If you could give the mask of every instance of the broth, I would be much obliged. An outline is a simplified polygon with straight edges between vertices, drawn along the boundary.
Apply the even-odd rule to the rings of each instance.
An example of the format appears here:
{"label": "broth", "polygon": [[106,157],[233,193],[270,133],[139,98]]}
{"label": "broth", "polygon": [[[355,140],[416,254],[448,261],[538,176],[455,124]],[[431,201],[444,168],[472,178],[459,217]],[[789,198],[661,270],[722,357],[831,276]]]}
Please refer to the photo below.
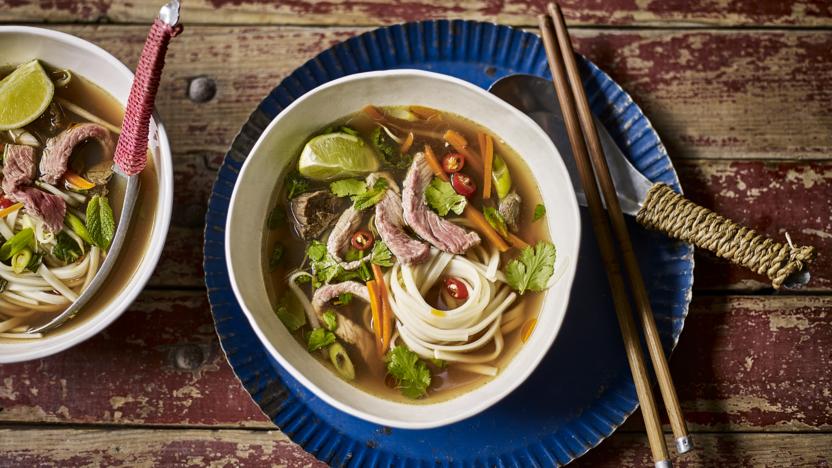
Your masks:
{"label": "broth", "polygon": [[[479,134],[488,134],[493,139],[494,154],[501,156],[511,175],[512,188],[523,201],[515,235],[532,245],[541,241],[548,242],[550,238],[546,222],[534,219],[535,206],[542,205],[542,199],[534,177],[522,158],[495,134],[473,122],[451,113],[419,108],[421,112],[436,112],[434,119],[416,121],[421,136],[415,135],[407,153],[414,154],[429,144],[439,158],[454,151],[441,137],[447,129],[453,129],[470,142],[469,148],[476,148]],[[488,382],[492,377],[475,373],[455,362],[449,362],[444,366],[437,366],[425,356],[421,358],[432,374],[425,398],[412,398],[402,395],[391,375],[372,371],[362,359],[356,346],[344,344],[355,367],[355,378],[350,382],[362,390],[388,400],[410,403],[436,402],[453,398]],[[287,221],[264,237],[264,261],[262,267],[266,277],[271,301],[277,308],[283,298],[293,293],[287,286],[287,275],[299,268],[308,270],[310,261],[306,254],[310,241],[301,238],[295,225],[297,219],[289,205],[287,184],[278,183],[272,198],[276,213],[282,212]],[[527,291],[500,315],[505,316],[520,314],[522,326],[518,326],[504,335],[505,347],[498,357],[487,363],[489,368],[504,369],[523,344],[521,333],[526,332],[526,339],[534,327],[534,320],[542,305],[544,292]],[[345,127],[354,130],[364,142],[373,142],[372,133],[380,124],[367,112],[358,112],[335,122],[311,136],[329,134]],[[327,307],[348,318],[372,331],[372,321],[368,319],[370,305],[355,297],[349,305],[335,305],[328,303]],[[484,202],[480,188],[484,173],[467,163],[462,170],[479,182],[476,193],[467,200],[468,206],[481,207],[495,202]],[[449,308],[440,297],[445,283],[438,282],[423,296],[435,313],[442,313]],[[411,164],[394,166],[383,160],[378,170],[388,172],[402,191]],[[293,334],[300,346],[307,346],[310,327],[309,322]],[[309,181],[305,193],[329,189],[330,180],[324,181]],[[277,244],[283,247],[283,256],[278,265],[269,265],[270,254]],[[509,261],[517,256],[518,250],[513,249],[501,254],[499,264],[502,270]],[[320,363],[333,371],[335,366],[324,353],[313,352]],[[402,114],[402,108],[385,108],[380,111],[386,116]],[[303,292],[308,298],[312,290],[311,284],[303,284]],[[408,236],[420,240],[411,227],[405,227]],[[460,217],[450,212],[445,218],[456,223]],[[489,343],[478,352],[494,350],[495,343]],[[481,245],[490,247],[490,241],[483,236]],[[392,116],[392,121],[403,127],[404,123]],[[360,226],[365,226],[367,222],[365,213]],[[475,341],[479,335],[473,335],[468,342]],[[377,230],[374,239],[378,242],[380,237]],[[289,169],[299,167],[296,161]],[[394,280],[391,272],[388,282]],[[298,152],[293,158],[298,162]]]}
{"label": "broth", "polygon": [[[129,282],[137,271],[147,249],[155,221],[155,213],[158,202],[158,181],[152,157],[150,154],[147,167],[140,175],[140,188],[130,227],[122,249],[107,281],[77,315],[49,335],[68,333],[88,320],[108,305]],[[71,80],[66,86],[55,86],[53,104],[64,100],[81,107],[87,112],[116,127],[122,122],[124,109],[118,101],[101,88],[73,72]],[[106,163],[113,158],[111,153],[105,153],[102,145],[89,141],[78,144],[73,150],[69,165],[70,169],[84,170],[102,162]],[[122,177],[112,176],[106,186],[106,197],[111,205],[115,222],[119,222],[126,182]],[[62,132],[59,127],[50,123],[48,116],[50,109],[24,128],[42,143]],[[24,326],[35,326],[46,323],[64,310],[37,313],[29,317]],[[90,122],[90,120],[61,105],[66,122],[62,128],[69,128],[74,124]],[[4,131],[0,133],[0,144],[13,144],[11,136]],[[14,67],[0,68],[0,79],[12,72]],[[60,71],[44,64],[44,68],[50,76]],[[0,337],[0,343],[21,342],[17,339]],[[102,251],[100,262],[105,259]],[[110,133],[114,141],[117,136]]]}

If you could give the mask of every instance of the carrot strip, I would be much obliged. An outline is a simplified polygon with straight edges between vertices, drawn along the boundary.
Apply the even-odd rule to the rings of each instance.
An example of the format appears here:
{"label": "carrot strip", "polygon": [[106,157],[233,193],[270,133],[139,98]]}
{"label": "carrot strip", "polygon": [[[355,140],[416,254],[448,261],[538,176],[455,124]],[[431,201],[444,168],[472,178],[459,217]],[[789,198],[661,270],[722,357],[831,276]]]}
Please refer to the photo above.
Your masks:
{"label": "carrot strip", "polygon": [[377,284],[375,280],[371,280],[366,283],[370,300],[370,302],[373,324],[374,333],[376,337],[376,345],[379,355],[383,354],[381,343],[382,334],[381,323],[379,300],[377,293]]}
{"label": "carrot strip", "polygon": [[427,107],[419,106],[413,105],[415,106],[410,106],[409,110],[418,117],[424,120],[429,120],[439,115],[439,112],[433,109]]}
{"label": "carrot strip", "polygon": [[376,107],[371,105],[367,105],[361,110],[366,114],[372,119],[376,121],[384,121],[385,118],[382,112]]}
{"label": "carrot strip", "polygon": [[489,199],[491,195],[492,182],[493,160],[494,153],[493,148],[493,140],[490,135],[480,133],[483,135],[484,149],[482,149],[484,166],[483,177],[483,199]]}
{"label": "carrot strip", "polygon": [[87,190],[95,187],[94,183],[88,181],[82,177],[71,170],[67,170],[64,175],[64,179],[71,184],[79,189],[83,190]]}
{"label": "carrot strip", "polygon": [[392,331],[392,324],[393,316],[392,311],[387,294],[387,290],[381,267],[376,264],[372,264],[372,268],[376,281],[379,293],[379,298],[381,305],[381,318],[382,322],[381,326],[382,332],[382,353],[386,352],[389,347]]}
{"label": "carrot strip", "polygon": [[511,245],[516,248],[522,249],[530,245],[522,239],[516,235],[512,233],[508,233],[508,240]]}
{"label": "carrot strip", "polygon": [[23,203],[16,203],[14,204],[1,210],[0,211],[0,218],[3,218],[16,211],[23,207]]}
{"label": "carrot strip", "polygon": [[478,174],[482,174],[483,170],[482,162],[478,154],[471,150],[465,137],[459,133],[453,130],[447,130],[443,136],[443,139],[447,142],[458,152],[464,155],[466,159],[466,164],[473,168]]}
{"label": "carrot strip", "polygon": [[411,147],[414,141],[414,134],[411,130],[411,132],[409,132],[405,140],[402,144],[400,150],[402,154],[405,154]]}
{"label": "carrot strip", "polygon": [[521,331],[521,342],[524,343],[528,340],[531,334],[534,330],[537,323],[537,318],[532,318],[523,324]]}
{"label": "carrot strip", "polygon": [[[508,250],[509,246],[506,242],[492,226],[488,223],[483,214],[469,203],[465,207],[463,214],[466,218],[474,224],[476,229],[492,242],[497,247],[500,252],[504,252]],[[435,174],[438,177],[445,181],[449,180],[447,174],[445,174],[437,158],[430,145],[425,144],[425,158]]]}

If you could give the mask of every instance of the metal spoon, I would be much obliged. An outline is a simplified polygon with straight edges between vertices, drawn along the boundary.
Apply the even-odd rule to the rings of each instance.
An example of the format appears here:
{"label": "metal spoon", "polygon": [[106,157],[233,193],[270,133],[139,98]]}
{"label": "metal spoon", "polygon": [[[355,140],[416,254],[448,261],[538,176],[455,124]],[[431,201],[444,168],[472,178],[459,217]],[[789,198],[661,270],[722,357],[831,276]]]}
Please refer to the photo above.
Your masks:
{"label": "metal spoon", "polygon": [[169,41],[182,29],[178,27],[179,17],[179,0],[172,0],[162,8],[152,27],[142,52],[131,89],[120,136],[114,159],[114,172],[126,180],[123,202],[115,234],[109,250],[100,268],[87,288],[83,290],[78,299],[67,307],[64,311],[46,323],[29,329],[26,333],[45,333],[57,328],[76,314],[86,305],[106,281],[116,262],[124,243],[138,198],[140,186],[140,173],[146,163],[150,118]]}

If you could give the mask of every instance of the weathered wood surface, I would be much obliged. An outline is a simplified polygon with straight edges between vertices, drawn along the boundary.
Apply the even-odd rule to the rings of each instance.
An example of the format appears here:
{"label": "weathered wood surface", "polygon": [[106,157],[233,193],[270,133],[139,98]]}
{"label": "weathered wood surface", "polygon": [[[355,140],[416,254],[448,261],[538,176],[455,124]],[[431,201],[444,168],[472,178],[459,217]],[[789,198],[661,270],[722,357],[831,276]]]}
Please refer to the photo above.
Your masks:
{"label": "weathered wood surface", "polygon": [[[79,423],[125,425],[178,425],[221,427],[271,427],[234,377],[216,342],[204,293],[147,291],[123,317],[101,334],[71,351],[40,361],[0,366],[0,423]],[[688,323],[671,366],[687,418],[694,430],[767,431],[832,431],[832,375],[827,371],[832,365],[832,296],[745,297],[732,296],[694,299]]]}
{"label": "weathered wood surface", "polygon": [[[190,0],[184,4],[183,17],[188,23],[220,23],[326,25],[370,25],[403,22],[421,18],[470,18],[519,25],[536,25],[536,14],[542,13],[548,0],[493,1],[489,0],[344,0],[329,2],[310,0]],[[822,0],[755,1],[751,0],[683,1],[652,0],[642,1],[620,0],[588,2],[580,0],[563,0],[562,4],[570,24],[584,25],[729,26],[745,25],[828,26],[832,23],[832,5]],[[132,22],[147,23],[158,11],[159,3],[152,0],[125,2],[114,0],[40,0],[36,1],[0,0],[1,21],[22,22]]]}
{"label": "weathered wood surface", "polygon": [[[250,430],[225,430],[211,431],[187,429],[95,429],[19,428],[0,428],[0,466],[262,466],[321,467],[325,466],[276,431]],[[688,467],[828,466],[832,458],[832,434],[720,434],[694,434],[697,449],[673,461],[675,467]],[[618,432],[571,466],[593,467],[653,466],[646,438],[642,433]],[[668,436],[668,444],[672,444],[672,437]]]}

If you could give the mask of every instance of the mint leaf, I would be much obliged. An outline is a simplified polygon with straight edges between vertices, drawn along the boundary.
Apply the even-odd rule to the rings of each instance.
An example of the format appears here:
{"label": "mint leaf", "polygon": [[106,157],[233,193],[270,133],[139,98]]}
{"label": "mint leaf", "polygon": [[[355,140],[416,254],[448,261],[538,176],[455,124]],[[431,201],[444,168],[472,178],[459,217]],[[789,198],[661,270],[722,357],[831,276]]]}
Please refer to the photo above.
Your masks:
{"label": "mint leaf", "polygon": [[522,295],[526,290],[539,291],[545,289],[548,282],[554,272],[554,265],[556,257],[556,250],[554,245],[549,242],[541,241],[533,247],[529,246],[523,249],[518,257],[510,261],[506,269],[506,276],[508,284]]}
{"label": "mint leaf", "polygon": [[333,333],[323,328],[316,328],[310,332],[307,338],[307,348],[310,353],[320,349],[325,348],[336,342],[336,338]]}
{"label": "mint leaf", "polygon": [[113,212],[106,197],[96,195],[90,201],[87,206],[86,213],[86,228],[90,238],[95,245],[105,250],[109,248],[114,237],[115,231],[115,224]]}
{"label": "mint leaf", "polygon": [[537,204],[534,210],[533,219],[533,221],[537,221],[543,217],[546,213],[546,209],[544,205],[542,204]]}
{"label": "mint leaf", "polygon": [[335,196],[340,197],[356,196],[364,193],[368,190],[365,182],[359,179],[350,178],[332,182],[330,185],[330,190]]}
{"label": "mint leaf", "polygon": [[428,186],[425,191],[425,197],[429,206],[441,216],[446,216],[451,210],[458,215],[462,214],[467,202],[465,197],[456,193],[450,183],[434,177]]}
{"label": "mint leaf", "polygon": [[388,352],[385,358],[388,374],[393,377],[401,393],[406,397],[414,399],[421,398],[427,394],[427,389],[431,383],[431,374],[426,364],[419,357],[416,353],[401,345],[398,345]]}

